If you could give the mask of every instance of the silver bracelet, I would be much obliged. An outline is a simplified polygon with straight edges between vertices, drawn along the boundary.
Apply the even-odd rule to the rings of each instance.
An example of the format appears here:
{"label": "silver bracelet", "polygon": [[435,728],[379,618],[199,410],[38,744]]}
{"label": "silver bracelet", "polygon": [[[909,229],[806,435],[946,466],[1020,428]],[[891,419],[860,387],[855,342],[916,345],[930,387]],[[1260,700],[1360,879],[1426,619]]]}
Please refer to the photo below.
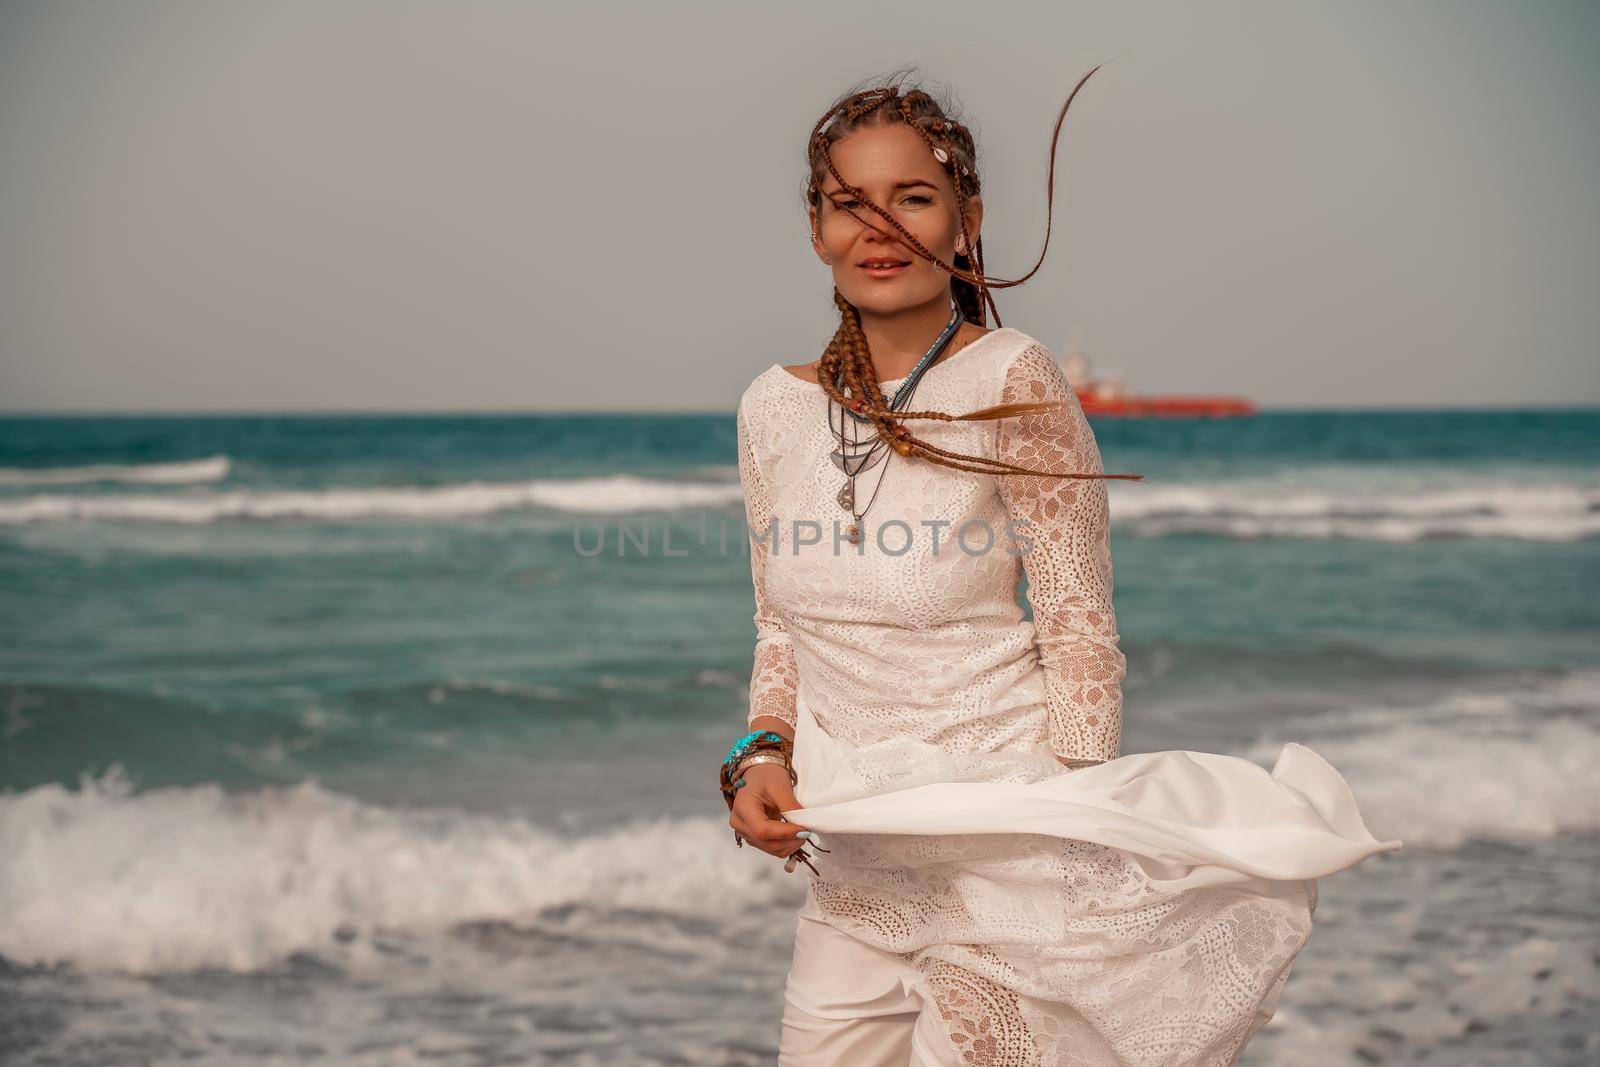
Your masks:
{"label": "silver bracelet", "polygon": [[743,758],[736,766],[732,777],[736,779],[743,776],[750,767],[763,763],[772,763],[782,766],[786,765],[782,754],[768,750],[762,750],[751,754]]}

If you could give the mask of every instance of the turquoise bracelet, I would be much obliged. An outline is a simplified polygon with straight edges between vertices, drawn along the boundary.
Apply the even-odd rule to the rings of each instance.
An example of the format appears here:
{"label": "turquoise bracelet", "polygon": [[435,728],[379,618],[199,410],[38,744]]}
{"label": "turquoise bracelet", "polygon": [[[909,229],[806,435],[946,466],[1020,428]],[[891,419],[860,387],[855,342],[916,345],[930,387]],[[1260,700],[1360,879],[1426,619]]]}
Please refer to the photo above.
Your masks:
{"label": "turquoise bracelet", "polygon": [[723,762],[724,765],[735,762],[747,753],[755,741],[768,738],[779,741],[787,740],[782,735],[770,730],[757,730],[749,733],[737,740],[730,749]]}

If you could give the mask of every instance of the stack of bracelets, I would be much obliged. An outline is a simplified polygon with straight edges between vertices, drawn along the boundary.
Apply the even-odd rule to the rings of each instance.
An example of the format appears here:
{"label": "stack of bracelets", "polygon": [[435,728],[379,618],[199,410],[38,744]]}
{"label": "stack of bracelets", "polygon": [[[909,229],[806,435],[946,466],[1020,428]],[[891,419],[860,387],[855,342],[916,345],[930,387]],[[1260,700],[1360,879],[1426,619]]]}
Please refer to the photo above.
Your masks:
{"label": "stack of bracelets", "polygon": [[[746,784],[744,773],[749,767],[762,763],[771,763],[783,766],[789,777],[791,786],[798,784],[798,776],[792,765],[793,742],[774,731],[758,730],[747,734],[735,742],[722,762],[720,774],[720,789],[731,813],[737,791]],[[798,859],[815,873],[819,873],[811,863],[811,859],[803,847],[791,855],[791,860]],[[744,842],[739,830],[734,830],[736,844],[741,848]],[[812,843],[818,851],[830,851]],[[792,871],[792,863],[785,866]]]}

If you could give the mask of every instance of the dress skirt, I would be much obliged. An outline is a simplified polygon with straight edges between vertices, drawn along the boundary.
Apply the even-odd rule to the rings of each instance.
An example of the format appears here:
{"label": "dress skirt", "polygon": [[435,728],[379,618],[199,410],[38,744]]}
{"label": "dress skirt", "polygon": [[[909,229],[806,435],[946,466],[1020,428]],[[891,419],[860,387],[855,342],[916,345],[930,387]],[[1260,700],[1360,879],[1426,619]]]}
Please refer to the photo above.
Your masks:
{"label": "dress skirt", "polygon": [[857,749],[821,729],[801,686],[793,753],[799,806],[782,815],[817,832],[807,897],[798,925],[779,1053],[784,1067],[845,1063],[897,1067],[1233,1064],[1250,1037],[1271,1018],[1293,962],[1310,937],[1317,880],[1402,843],[1372,837],[1342,776],[1310,748],[1286,743],[1271,772],[1241,757],[1183,750],[1138,753],[1077,770],[1062,767],[1046,749],[958,755],[904,736]]}

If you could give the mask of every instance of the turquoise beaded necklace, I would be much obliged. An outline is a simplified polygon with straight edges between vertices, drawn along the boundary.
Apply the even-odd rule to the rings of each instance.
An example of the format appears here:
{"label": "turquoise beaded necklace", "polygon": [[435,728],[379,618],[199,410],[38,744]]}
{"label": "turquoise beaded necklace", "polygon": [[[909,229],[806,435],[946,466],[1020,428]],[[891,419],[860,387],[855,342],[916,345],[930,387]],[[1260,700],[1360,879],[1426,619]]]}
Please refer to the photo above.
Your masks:
{"label": "turquoise beaded necklace", "polygon": [[[952,305],[952,315],[946,326],[927,351],[919,360],[893,395],[885,391],[884,396],[891,410],[903,410],[921,376],[944,350],[964,319],[958,306]],[[867,422],[870,418],[847,408],[850,414],[858,422]],[[842,392],[845,388],[842,374],[836,374],[835,384]]]}
{"label": "turquoise beaded necklace", "polygon": [[[832,410],[836,405],[830,398],[828,417],[831,431],[840,445],[830,453],[830,459],[847,477],[836,497],[840,506],[851,512],[854,521],[848,529],[850,543],[859,543],[860,521],[877,495],[877,487],[861,513],[855,513],[855,479],[861,472],[871,468],[887,453],[889,446],[875,435],[866,450],[850,451],[862,444],[851,426],[850,440],[846,441],[844,413],[860,424],[870,421],[870,416],[864,415],[850,406],[840,406],[841,416],[835,427]],[[883,393],[890,410],[901,411],[906,409],[921,377],[945,350],[964,319],[958,306],[952,304],[952,315],[946,326],[893,394]],[[835,375],[835,384],[841,391],[845,388],[840,375]]]}

